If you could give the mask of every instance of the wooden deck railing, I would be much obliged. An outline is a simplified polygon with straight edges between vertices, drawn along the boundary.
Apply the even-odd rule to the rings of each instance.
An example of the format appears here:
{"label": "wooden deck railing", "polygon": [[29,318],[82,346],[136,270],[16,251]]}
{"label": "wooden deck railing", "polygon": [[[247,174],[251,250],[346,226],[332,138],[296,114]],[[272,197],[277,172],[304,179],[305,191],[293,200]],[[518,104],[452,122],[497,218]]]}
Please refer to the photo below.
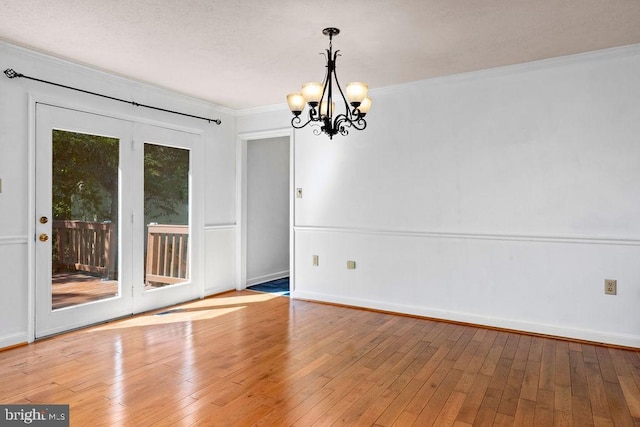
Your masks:
{"label": "wooden deck railing", "polygon": [[147,236],[147,250],[145,274],[145,285],[155,285],[172,284],[184,282],[188,280],[188,249],[189,225],[175,225],[149,224]]}
{"label": "wooden deck railing", "polygon": [[55,220],[52,225],[53,230],[52,235],[54,248],[53,255],[53,266],[56,270],[65,269],[70,269],[95,273],[105,277],[110,276],[115,270],[115,260],[112,261],[115,242],[114,230],[115,226],[109,222],[93,222],[73,220]]}
{"label": "wooden deck railing", "polygon": [[[73,220],[55,220],[53,224],[53,268],[57,271],[72,270],[90,272],[105,278],[113,279],[117,277],[116,238],[115,225],[109,222],[93,222]],[[147,245],[145,268],[145,286],[159,286],[184,282],[189,279],[188,267],[189,225],[148,224]]]}

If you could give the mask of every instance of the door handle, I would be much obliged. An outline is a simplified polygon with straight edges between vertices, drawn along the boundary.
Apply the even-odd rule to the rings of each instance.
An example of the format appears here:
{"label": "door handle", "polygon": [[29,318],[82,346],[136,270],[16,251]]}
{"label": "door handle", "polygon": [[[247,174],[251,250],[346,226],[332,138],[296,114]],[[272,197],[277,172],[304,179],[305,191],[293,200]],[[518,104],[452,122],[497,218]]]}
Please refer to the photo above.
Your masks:
{"label": "door handle", "polygon": [[43,233],[41,235],[40,233],[39,239],[41,242],[45,242],[48,241],[49,237],[47,234]]}
{"label": "door handle", "polygon": [[48,222],[48,218],[46,216],[42,216],[41,218],[40,216],[39,222],[42,224],[46,224]]}

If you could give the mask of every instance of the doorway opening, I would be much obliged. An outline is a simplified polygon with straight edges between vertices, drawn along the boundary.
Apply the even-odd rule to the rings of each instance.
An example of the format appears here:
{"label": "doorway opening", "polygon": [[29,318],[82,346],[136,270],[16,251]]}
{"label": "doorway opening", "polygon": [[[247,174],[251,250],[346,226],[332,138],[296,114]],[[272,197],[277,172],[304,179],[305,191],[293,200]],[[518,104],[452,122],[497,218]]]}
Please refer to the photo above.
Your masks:
{"label": "doorway opening", "polygon": [[240,168],[241,172],[241,229],[240,280],[239,289],[249,288],[257,291],[256,286],[282,293],[294,291],[293,272],[293,161],[294,157],[292,132],[288,129],[284,131],[265,134],[243,135],[241,142],[242,151]]}

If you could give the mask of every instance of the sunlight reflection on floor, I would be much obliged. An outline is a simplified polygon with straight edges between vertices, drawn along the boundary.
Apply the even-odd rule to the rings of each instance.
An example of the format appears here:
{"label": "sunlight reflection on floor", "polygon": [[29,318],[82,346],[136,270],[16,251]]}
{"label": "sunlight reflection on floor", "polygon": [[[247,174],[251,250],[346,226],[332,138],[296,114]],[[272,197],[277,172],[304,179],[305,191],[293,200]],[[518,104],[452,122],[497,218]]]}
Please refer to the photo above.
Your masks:
{"label": "sunlight reflection on floor", "polygon": [[187,322],[214,318],[246,308],[247,304],[256,303],[267,301],[279,297],[276,295],[261,293],[247,295],[247,294],[228,297],[214,297],[195,301],[168,308],[164,310],[148,313],[127,319],[116,321],[88,329],[86,332],[102,331],[126,328],[174,323]]}

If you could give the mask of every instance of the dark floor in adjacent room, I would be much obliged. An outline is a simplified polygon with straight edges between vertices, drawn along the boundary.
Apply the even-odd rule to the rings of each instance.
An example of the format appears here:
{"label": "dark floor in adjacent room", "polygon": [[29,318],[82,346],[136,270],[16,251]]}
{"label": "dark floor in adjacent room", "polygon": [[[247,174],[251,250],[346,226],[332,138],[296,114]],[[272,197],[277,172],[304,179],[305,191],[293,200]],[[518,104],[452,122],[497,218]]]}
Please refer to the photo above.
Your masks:
{"label": "dark floor in adjacent room", "polygon": [[250,290],[276,294],[284,296],[290,296],[289,277],[286,277],[263,283],[251,286],[246,289]]}

